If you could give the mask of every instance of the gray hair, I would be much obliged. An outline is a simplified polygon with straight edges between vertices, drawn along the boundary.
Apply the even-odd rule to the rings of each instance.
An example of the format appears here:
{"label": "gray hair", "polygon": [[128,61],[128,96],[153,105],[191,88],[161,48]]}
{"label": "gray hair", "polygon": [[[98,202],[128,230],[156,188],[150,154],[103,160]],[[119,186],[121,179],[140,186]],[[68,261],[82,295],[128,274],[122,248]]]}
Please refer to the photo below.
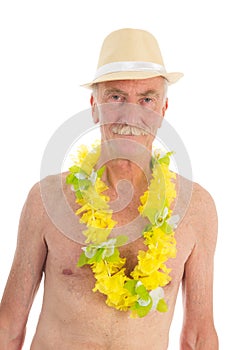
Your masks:
{"label": "gray hair", "polygon": [[164,87],[163,100],[163,104],[165,104],[167,98],[168,88],[168,83],[167,79],[164,78]]}

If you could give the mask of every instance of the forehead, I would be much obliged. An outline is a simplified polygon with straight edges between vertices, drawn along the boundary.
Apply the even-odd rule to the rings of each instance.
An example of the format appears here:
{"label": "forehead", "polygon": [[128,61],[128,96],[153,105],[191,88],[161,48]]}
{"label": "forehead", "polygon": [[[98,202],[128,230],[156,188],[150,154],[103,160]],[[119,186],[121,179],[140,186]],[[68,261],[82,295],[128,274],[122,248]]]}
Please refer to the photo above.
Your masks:
{"label": "forehead", "polygon": [[130,92],[143,93],[144,91],[151,90],[155,90],[159,91],[164,89],[164,78],[160,77],[154,77],[152,78],[143,79],[131,80],[121,80],[109,81],[98,83],[98,90],[102,92],[106,90],[111,89],[121,90],[126,92]]}

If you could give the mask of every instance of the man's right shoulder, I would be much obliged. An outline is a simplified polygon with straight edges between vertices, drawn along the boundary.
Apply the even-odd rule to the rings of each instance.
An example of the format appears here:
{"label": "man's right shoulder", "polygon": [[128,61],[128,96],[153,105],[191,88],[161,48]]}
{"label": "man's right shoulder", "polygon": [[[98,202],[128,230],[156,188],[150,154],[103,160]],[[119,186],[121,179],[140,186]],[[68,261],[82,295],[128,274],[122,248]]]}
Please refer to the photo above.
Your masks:
{"label": "man's right shoulder", "polygon": [[59,174],[51,175],[47,176],[39,181],[39,182],[35,184],[32,188],[32,190],[34,186],[38,186],[40,187],[40,191],[45,190],[55,192],[57,192],[64,188],[66,181],[66,177],[68,173],[61,173]]}
{"label": "man's right shoulder", "polygon": [[38,215],[42,215],[42,212],[48,212],[49,207],[50,208],[54,209],[61,199],[65,197],[64,190],[65,178],[64,173],[60,173],[62,174],[52,175],[48,176],[34,184],[31,188],[26,199],[24,207],[30,208],[30,212],[36,210]]}

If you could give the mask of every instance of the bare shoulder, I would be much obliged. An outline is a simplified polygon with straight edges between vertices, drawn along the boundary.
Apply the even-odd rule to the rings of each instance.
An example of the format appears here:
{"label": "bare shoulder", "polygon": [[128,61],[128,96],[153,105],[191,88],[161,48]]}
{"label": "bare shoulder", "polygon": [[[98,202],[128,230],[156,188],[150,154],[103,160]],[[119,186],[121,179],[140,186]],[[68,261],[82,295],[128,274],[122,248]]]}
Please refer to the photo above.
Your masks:
{"label": "bare shoulder", "polygon": [[213,198],[209,192],[207,190],[197,183],[193,183],[193,188],[191,200],[190,204],[190,208],[195,217],[197,214],[199,218],[205,218],[206,222],[208,218],[213,219],[217,219],[217,216],[215,203]]}
{"label": "bare shoulder", "polygon": [[24,223],[24,221],[34,220],[38,221],[44,214],[43,215],[44,210],[43,203],[41,199],[40,186],[40,182],[36,182],[32,187],[29,192],[24,205],[21,216],[21,223]]}
{"label": "bare shoulder", "polygon": [[66,172],[55,175],[52,175],[48,176],[42,180],[41,180],[39,184],[39,188],[41,200],[45,208],[48,210],[51,208],[53,210],[60,205],[64,205],[65,202],[70,202],[70,197],[75,194],[71,191],[70,186],[67,186],[66,183],[67,172]]}
{"label": "bare shoulder", "polygon": [[49,176],[34,184],[30,190],[28,194],[22,211],[21,218],[21,225],[26,222],[28,225],[29,221],[38,227],[46,226],[49,222],[49,216],[50,211],[54,211],[61,201],[61,197],[65,197],[63,189],[64,187],[65,179],[63,173],[58,175],[53,175]]}
{"label": "bare shoulder", "polygon": [[67,172],[53,175],[47,177],[41,181],[39,185],[41,202],[43,209],[47,216],[48,224],[51,232],[54,228],[62,232],[67,236],[73,239],[74,235],[76,235],[79,224],[79,221],[75,213],[77,206],[75,194],[71,189],[66,183]]}
{"label": "bare shoulder", "polygon": [[40,210],[41,213],[44,209],[44,204],[43,206],[44,200],[49,196],[53,197],[52,196],[57,194],[59,190],[59,185],[61,182],[61,175],[50,175],[52,176],[48,176],[40,181],[39,181],[33,185],[28,194],[25,204],[26,206],[30,205],[31,209],[34,210],[32,209]]}
{"label": "bare shoulder", "polygon": [[210,193],[207,190],[197,183],[192,182],[192,192],[189,206],[185,220],[187,220],[192,227],[196,237],[197,242],[207,242],[208,240],[208,245],[214,248],[216,244],[217,235],[217,231],[218,221],[216,208],[214,200]]}
{"label": "bare shoulder", "polygon": [[216,216],[216,210],[214,200],[210,193],[204,188],[199,184],[188,179],[180,175],[176,175],[176,180],[177,196],[176,205],[178,205],[178,208],[185,207],[188,214],[194,217],[204,215],[207,210],[210,215]]}

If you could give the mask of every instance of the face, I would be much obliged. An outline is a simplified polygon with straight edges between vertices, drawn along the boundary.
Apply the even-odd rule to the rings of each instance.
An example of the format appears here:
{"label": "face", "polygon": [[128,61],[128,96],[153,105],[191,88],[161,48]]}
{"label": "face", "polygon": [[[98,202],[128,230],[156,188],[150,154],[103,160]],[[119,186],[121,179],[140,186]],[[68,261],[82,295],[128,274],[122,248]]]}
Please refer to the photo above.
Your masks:
{"label": "face", "polygon": [[132,80],[112,81],[99,83],[91,99],[93,118],[95,122],[100,122],[101,130],[101,135],[102,141],[107,141],[116,139],[133,140],[151,150],[153,140],[154,140],[157,130],[160,126],[168,105],[165,95],[165,83],[163,77],[156,77],[142,80]]}

